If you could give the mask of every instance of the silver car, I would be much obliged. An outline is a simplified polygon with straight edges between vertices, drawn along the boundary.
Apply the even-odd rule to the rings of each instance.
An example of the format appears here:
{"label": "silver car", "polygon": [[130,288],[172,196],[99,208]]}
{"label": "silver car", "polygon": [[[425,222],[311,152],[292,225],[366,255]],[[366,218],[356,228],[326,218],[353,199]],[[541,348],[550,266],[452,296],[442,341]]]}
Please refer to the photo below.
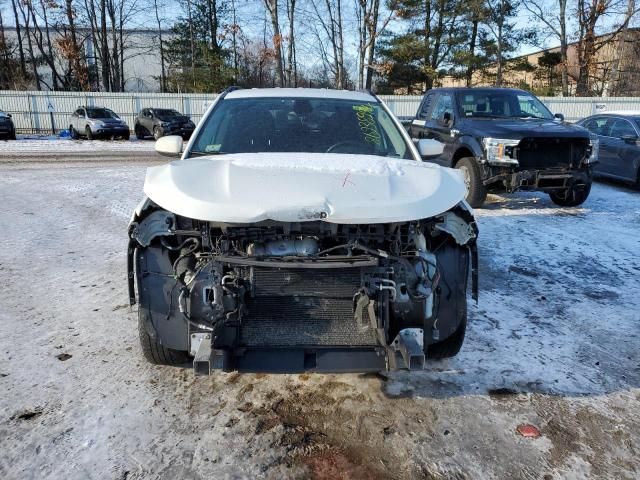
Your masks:
{"label": "silver car", "polygon": [[81,106],[70,116],[69,128],[72,138],[77,139],[81,137],[85,137],[90,140],[97,138],[121,138],[128,141],[130,134],[129,126],[118,115],[108,108],[100,107],[89,107]]}

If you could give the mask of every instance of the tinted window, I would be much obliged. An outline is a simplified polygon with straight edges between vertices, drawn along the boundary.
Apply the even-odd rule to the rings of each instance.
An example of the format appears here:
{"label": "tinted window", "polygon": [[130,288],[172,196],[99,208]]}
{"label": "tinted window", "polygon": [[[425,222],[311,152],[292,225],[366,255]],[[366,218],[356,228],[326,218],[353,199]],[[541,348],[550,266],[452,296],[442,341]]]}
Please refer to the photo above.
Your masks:
{"label": "tinted window", "polygon": [[477,90],[457,93],[458,102],[460,106],[461,113],[466,117],[501,117],[505,118],[509,117],[522,118],[541,118],[550,120],[554,118],[550,111],[534,96],[523,92],[504,90],[487,90],[479,89]]}
{"label": "tinted window", "polygon": [[173,109],[154,109],[155,114],[159,119],[164,120],[179,116],[181,116],[181,114],[177,111]]}
{"label": "tinted window", "polygon": [[326,152],[375,155],[405,158],[411,158],[409,148],[393,120],[378,103],[345,100],[305,98],[248,98],[244,99],[230,99],[220,102],[205,120],[203,127],[195,141],[190,153],[214,154],[219,153],[270,152]]}
{"label": "tinted window", "polygon": [[586,121],[583,126],[593,133],[604,136],[608,136],[609,132],[608,127],[608,118],[604,117],[600,117]]}
{"label": "tinted window", "polygon": [[620,138],[627,136],[637,136],[634,128],[630,122],[626,120],[622,119],[613,119],[611,125],[609,136],[613,137]]}
{"label": "tinted window", "polygon": [[447,94],[440,94],[437,98],[436,104],[435,105],[430,116],[431,120],[439,120],[443,118],[444,113],[448,112],[451,115],[453,115],[453,100],[451,95]]}
{"label": "tinted window", "polygon": [[102,108],[91,108],[87,109],[87,113],[88,117],[93,119],[110,118],[119,118],[114,112],[108,109]]}

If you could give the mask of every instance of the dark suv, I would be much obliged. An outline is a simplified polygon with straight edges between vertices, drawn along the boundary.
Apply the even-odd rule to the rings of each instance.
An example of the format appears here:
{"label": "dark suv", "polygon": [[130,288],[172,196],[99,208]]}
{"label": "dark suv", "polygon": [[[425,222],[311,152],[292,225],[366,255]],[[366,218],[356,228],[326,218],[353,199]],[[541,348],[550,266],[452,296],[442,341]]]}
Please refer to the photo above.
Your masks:
{"label": "dark suv", "polygon": [[189,138],[195,129],[195,125],[188,116],[184,115],[173,109],[155,108],[146,108],[141,110],[136,119],[134,130],[138,139],[142,139],[148,136],[152,135],[156,140],[167,135],[177,135],[182,136],[185,140]]}
{"label": "dark suv", "polygon": [[537,190],[547,192],[555,204],[563,206],[578,206],[588,198],[592,183],[591,166],[596,159],[597,146],[586,129],[565,122],[561,114],[553,115],[536,96],[522,90],[498,88],[444,88],[431,90],[426,93],[415,117],[407,128],[413,139],[434,138],[445,145],[441,155],[424,159],[445,166],[459,168],[464,172],[467,189],[467,202],[474,207],[482,206],[488,192],[496,191]]}
{"label": "dark suv", "polygon": [[0,138],[3,138],[12,140],[16,140],[16,134],[15,127],[11,115],[1,110],[0,111]]}

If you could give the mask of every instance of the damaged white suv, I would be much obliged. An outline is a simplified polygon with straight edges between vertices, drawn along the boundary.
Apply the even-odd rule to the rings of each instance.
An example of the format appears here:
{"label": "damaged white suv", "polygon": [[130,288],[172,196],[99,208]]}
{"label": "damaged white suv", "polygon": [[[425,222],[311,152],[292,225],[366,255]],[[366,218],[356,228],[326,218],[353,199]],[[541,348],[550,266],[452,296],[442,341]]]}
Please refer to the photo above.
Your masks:
{"label": "damaged white suv", "polygon": [[471,270],[474,298],[477,294],[477,230],[470,207],[464,202],[465,186],[458,172],[420,161],[420,155],[436,154],[441,145],[423,139],[416,146],[380,99],[369,93],[312,89],[228,89],[210,107],[184,150],[181,137],[163,137],[155,146],[160,153],[178,156],[182,151],[182,159],[148,169],[144,189],[146,196],[134,213],[129,229],[128,267],[130,304],[139,303],[139,334],[145,358],[155,364],[181,364],[192,359],[196,374],[208,374],[212,369],[278,372],[358,372],[401,368],[422,369],[426,358],[443,358],[457,354],[463,342],[467,320],[467,285]]}

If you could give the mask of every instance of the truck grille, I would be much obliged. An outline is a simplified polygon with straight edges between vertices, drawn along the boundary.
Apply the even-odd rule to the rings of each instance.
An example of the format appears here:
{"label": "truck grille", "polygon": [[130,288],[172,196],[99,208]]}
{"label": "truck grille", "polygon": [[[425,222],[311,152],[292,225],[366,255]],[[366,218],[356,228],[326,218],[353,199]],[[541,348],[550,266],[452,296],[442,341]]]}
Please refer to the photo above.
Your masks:
{"label": "truck grille", "polygon": [[520,170],[535,170],[559,168],[565,169],[570,168],[578,168],[587,151],[589,143],[588,139],[578,138],[561,139],[553,138],[525,138],[520,143],[518,147],[517,156]]}
{"label": "truck grille", "polygon": [[241,344],[248,347],[267,346],[360,346],[377,344],[375,333],[368,325],[368,318],[365,312],[364,325],[359,325],[354,318],[353,309],[353,297],[360,287],[365,268],[332,269],[331,271],[296,269],[255,268],[253,274],[254,296],[248,302],[249,314],[243,318],[241,329]]}

